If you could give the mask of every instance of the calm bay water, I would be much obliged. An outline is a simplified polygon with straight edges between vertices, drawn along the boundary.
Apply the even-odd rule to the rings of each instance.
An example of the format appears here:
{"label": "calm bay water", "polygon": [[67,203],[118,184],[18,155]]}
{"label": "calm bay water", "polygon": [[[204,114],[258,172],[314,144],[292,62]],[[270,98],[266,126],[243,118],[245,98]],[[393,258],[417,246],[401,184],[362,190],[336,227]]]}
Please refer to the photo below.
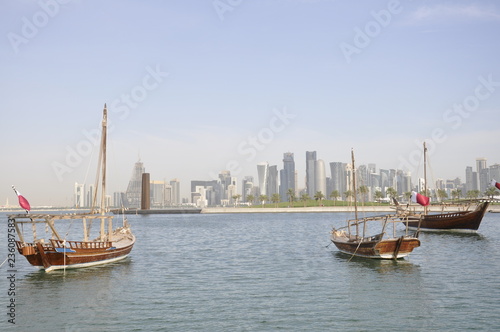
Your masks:
{"label": "calm bay water", "polygon": [[[422,246],[415,249],[409,258],[397,262],[359,259],[339,253],[333,244],[329,246],[329,233],[332,227],[342,225],[347,216],[341,213],[309,214],[241,214],[128,216],[138,240],[130,257],[124,261],[101,267],[47,273],[34,269],[18,254],[16,265],[16,329],[24,331],[273,331],[326,331],[351,329],[355,331],[444,331],[469,330],[490,331],[500,328],[500,239],[497,232],[500,214],[487,213],[478,234],[421,233]],[[0,270],[3,275],[1,301],[4,312],[0,330],[11,327],[7,320],[7,268],[5,264]],[[2,221],[2,261],[7,257],[6,214],[0,214]]]}

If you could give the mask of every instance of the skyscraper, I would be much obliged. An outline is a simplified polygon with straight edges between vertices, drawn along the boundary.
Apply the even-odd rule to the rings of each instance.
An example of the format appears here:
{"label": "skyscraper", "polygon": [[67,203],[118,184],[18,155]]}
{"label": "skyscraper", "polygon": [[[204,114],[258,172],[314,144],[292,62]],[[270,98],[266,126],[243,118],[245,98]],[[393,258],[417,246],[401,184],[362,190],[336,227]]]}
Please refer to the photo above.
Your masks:
{"label": "skyscraper", "polygon": [[231,198],[228,193],[229,186],[231,185],[231,175],[229,170],[224,170],[219,173],[219,179],[221,194],[221,199],[223,200],[227,200]]}
{"label": "skyscraper", "polygon": [[279,193],[279,184],[277,165],[271,165],[273,166],[269,166],[268,171],[267,192],[269,199],[275,194]]}
{"label": "skyscraper", "polygon": [[75,208],[81,208],[86,206],[85,197],[85,186],[86,185],[82,184],[75,183],[74,192],[74,204]]}
{"label": "skyscraper", "polygon": [[325,166],[324,161],[320,159],[316,161],[315,180],[315,192],[313,196],[311,196],[312,199],[316,193],[317,192],[321,192],[324,196],[326,198],[328,197],[329,193],[326,192],[326,177]]}
{"label": "skyscraper", "polygon": [[269,169],[269,164],[266,162],[262,162],[258,164],[257,165],[258,177],[260,194],[263,195],[267,195],[267,189]]}
{"label": "skyscraper", "polygon": [[283,170],[280,171],[280,196],[282,201],[288,201],[289,197],[288,196],[288,190],[291,189],[295,192],[296,185],[295,182],[295,169],[294,154],[290,152],[286,152],[288,153],[284,153],[283,160]]}
{"label": "skyscraper", "polygon": [[211,206],[220,205],[221,203],[220,187],[221,187],[219,180],[211,180],[207,181],[201,180],[191,180],[191,203],[201,204],[204,206]]}
{"label": "skyscraper", "polygon": [[486,190],[489,185],[490,182],[489,177],[489,170],[487,167],[487,159],[485,158],[477,158],[476,160],[477,174],[479,178],[479,189],[482,194]]}
{"label": "skyscraper", "polygon": [[477,190],[477,173],[473,171],[473,167],[469,166],[467,166],[465,172],[465,179],[466,177],[465,184],[465,193],[463,194],[468,194],[466,193],[473,190]]}
{"label": "skyscraper", "polygon": [[127,207],[134,208],[141,208],[141,195],[142,179],[142,175],[145,171],[145,169],[142,162],[140,160],[135,163],[131,178],[128,185],[126,192],[127,201],[128,205]]}
{"label": "skyscraper", "polygon": [[242,182],[242,200],[243,202],[247,202],[247,196],[252,194],[253,182],[254,181],[252,176],[245,176]]}
{"label": "skyscraper", "polygon": [[176,206],[180,204],[180,182],[178,179],[174,179],[170,181],[171,191],[171,204],[172,206]]}
{"label": "skyscraper", "polygon": [[341,195],[347,191],[346,178],[347,178],[346,171],[346,164],[341,162],[331,162],[330,165],[332,183],[333,189],[331,190],[336,190],[340,196]]}
{"label": "skyscraper", "polygon": [[172,203],[172,185],[168,184],[166,184],[165,187],[165,205],[167,206],[171,206],[175,205]]}
{"label": "skyscraper", "polygon": [[150,196],[151,202],[150,206],[153,207],[164,207],[165,205],[165,182],[163,181],[150,181]]}
{"label": "skyscraper", "polygon": [[316,178],[316,174],[315,176],[316,170],[316,151],[306,151],[306,186],[307,192],[311,198],[315,196],[316,190],[315,186]]}
{"label": "skyscraper", "polygon": [[496,182],[500,181],[500,164],[494,164],[489,167],[490,183],[493,178]]}

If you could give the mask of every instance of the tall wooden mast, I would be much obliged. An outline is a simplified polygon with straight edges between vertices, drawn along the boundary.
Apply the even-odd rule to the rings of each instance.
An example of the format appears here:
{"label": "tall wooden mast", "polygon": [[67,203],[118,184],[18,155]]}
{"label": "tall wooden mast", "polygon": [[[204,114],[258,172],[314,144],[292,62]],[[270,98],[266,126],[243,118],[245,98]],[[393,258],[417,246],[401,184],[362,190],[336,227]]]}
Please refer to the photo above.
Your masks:
{"label": "tall wooden mast", "polygon": [[[355,162],[353,149],[351,149],[352,169],[352,182],[353,186],[354,204],[355,217],[356,221],[358,218],[357,201],[356,176]],[[358,223],[356,222],[356,235],[358,235],[359,234]]]}
{"label": "tall wooden mast", "polygon": [[102,173],[101,196],[101,214],[105,215],[106,209],[106,151],[107,129],[107,109],[105,103],[103,111],[102,129],[101,144],[101,155],[102,159],[101,163]]}

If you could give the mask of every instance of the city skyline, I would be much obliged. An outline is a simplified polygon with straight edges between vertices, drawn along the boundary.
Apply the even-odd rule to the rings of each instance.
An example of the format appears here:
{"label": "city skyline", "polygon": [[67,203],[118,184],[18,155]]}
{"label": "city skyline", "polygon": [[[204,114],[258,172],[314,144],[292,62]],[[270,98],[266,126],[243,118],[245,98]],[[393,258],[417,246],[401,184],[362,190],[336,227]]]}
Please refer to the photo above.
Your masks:
{"label": "city skyline", "polygon": [[[171,206],[178,206],[182,204],[193,204],[200,207],[223,205],[234,205],[235,201],[233,196],[240,195],[239,203],[248,202],[246,196],[250,194],[256,198],[262,195],[267,195],[269,202],[274,194],[279,195],[282,202],[289,200],[288,189],[294,189],[295,197],[300,199],[301,193],[307,193],[312,200],[317,192],[321,192],[326,199],[330,199],[330,194],[335,191],[342,197],[346,191],[351,190],[352,169],[351,162],[327,162],[330,170],[330,174],[324,171],[325,163],[322,159],[315,160],[317,151],[306,151],[306,160],[310,157],[314,158],[313,168],[315,172],[314,180],[311,188],[296,186],[298,172],[293,171],[292,179],[287,179],[285,169],[295,170],[294,153],[289,152],[283,153],[283,166],[280,170],[279,165],[271,165],[267,162],[261,162],[256,165],[257,178],[255,182],[253,176],[247,175],[241,179],[232,176],[230,171],[221,169],[217,179],[208,180],[194,179],[189,182],[190,190],[182,198],[179,193],[180,183],[177,178],[170,181],[160,181],[150,177],[151,197],[151,207],[161,208]],[[367,200],[374,200],[376,191],[381,191],[382,197],[387,197],[387,188],[394,188],[400,197],[409,192],[415,190],[419,192],[423,190],[423,177],[417,177],[414,181],[409,173],[402,170],[393,168],[387,169],[377,168],[376,164],[370,163],[355,166],[358,176],[357,185],[368,187]],[[496,163],[489,166],[485,158],[476,158],[475,168],[469,165],[465,169],[465,181],[461,178],[434,178],[431,173],[427,186],[429,190],[446,189],[449,197],[454,189],[461,189],[464,198],[469,190],[477,190],[483,194],[489,186],[492,179],[500,179],[500,164]],[[114,192],[112,197],[108,194],[112,207],[140,208],[142,174],[145,170],[144,163],[138,160],[135,164],[126,192]],[[89,207],[88,201],[94,191],[94,185],[89,185],[85,193],[86,184],[75,184],[75,206],[82,207]],[[318,182],[324,182],[323,187],[318,186]],[[305,184],[309,176],[305,175]],[[87,202],[84,206],[79,202]]]}
{"label": "city skyline", "polygon": [[[298,199],[301,191],[308,194],[312,200],[318,191],[324,194],[327,200],[334,189],[342,196],[349,186],[350,176],[351,162],[327,161],[329,173],[324,171],[325,163],[322,159],[315,160],[318,151],[306,151],[306,163],[303,186],[297,181],[298,172],[293,171],[293,186],[288,183],[285,169],[295,170],[294,153],[288,152],[283,153],[283,166],[272,165],[268,162],[261,162],[255,165],[257,176],[245,175],[241,178],[231,176],[230,170],[220,170],[217,179],[192,179],[186,183],[185,187],[189,186],[190,190],[182,192],[180,182],[178,178],[167,180],[150,179],[151,191],[151,206],[155,208],[195,203],[192,194],[197,192],[195,186],[209,186],[214,187],[221,182],[226,189],[231,184],[235,187],[230,194],[226,195],[227,202],[222,205],[234,204],[231,197],[237,194],[241,196],[241,202],[246,202],[245,184],[248,180],[251,184],[250,189],[247,193],[255,196],[266,195],[270,200],[273,193],[279,194],[282,202],[288,200],[287,189],[297,185],[294,189]],[[491,179],[500,180],[500,163],[489,164],[486,158],[478,157],[475,161],[475,166],[466,166],[464,170],[464,177],[450,178],[436,178],[428,179],[428,189],[444,188],[449,182],[456,186],[457,178],[465,194],[468,190],[478,190],[482,193],[489,187]],[[125,191],[107,192],[107,205],[114,207],[140,208],[141,202],[142,173],[149,173],[140,159],[135,163]],[[357,181],[359,187],[371,183],[365,176],[387,173],[386,177],[390,177],[389,172],[394,172],[392,176],[401,171],[408,177],[410,182],[400,194],[413,190],[418,186],[418,191],[423,190],[423,176],[412,177],[411,172],[395,168],[384,169],[378,167],[373,163],[356,165],[357,174],[362,177]],[[94,183],[74,183],[73,204],[63,206],[82,207],[90,207],[95,187]],[[309,156],[313,156],[315,173],[312,188],[307,188],[307,162]],[[8,207],[17,207],[16,200],[6,200],[11,203]],[[318,161],[322,166],[322,176],[318,174]],[[214,205],[213,200],[201,205],[208,206]],[[273,178],[269,175],[272,167],[275,173]],[[274,180],[274,189],[268,189]],[[164,197],[167,193],[159,193],[168,190],[168,197]],[[321,189],[317,183],[324,182]],[[262,193],[261,187],[267,188]],[[128,201],[123,206],[122,200]],[[286,185],[282,188],[283,179]],[[483,170],[488,170],[483,175]],[[203,191],[202,196],[207,192]],[[39,206],[48,206],[44,204]]]}
{"label": "city skyline", "polygon": [[304,186],[306,168],[305,151],[317,151],[327,175],[330,171],[329,162],[347,160],[353,147],[359,165],[373,163],[382,169],[398,168],[417,173],[421,158],[422,141],[427,139],[432,169],[436,178],[465,178],[464,168],[475,165],[476,158],[486,158],[490,164],[499,163],[496,143],[500,138],[497,125],[500,121],[500,69],[497,65],[500,49],[494,38],[500,30],[500,3],[490,0],[478,2],[462,1],[405,2],[396,0],[361,2],[289,0],[223,1],[227,6],[217,6],[211,1],[127,2],[110,1],[95,3],[80,1],[44,0],[30,2],[9,0],[0,2],[0,58],[2,65],[0,108],[2,112],[2,163],[0,175],[0,205],[15,203],[14,184],[34,205],[72,206],[74,184],[93,182],[102,107],[107,103],[110,123],[108,139],[108,193],[125,192],[135,161],[142,160],[152,178],[160,181],[178,178],[185,198],[191,179],[217,179],[220,170],[228,170],[240,180],[247,174],[257,179],[255,165],[263,161],[281,167],[283,152],[294,153],[299,186]]}

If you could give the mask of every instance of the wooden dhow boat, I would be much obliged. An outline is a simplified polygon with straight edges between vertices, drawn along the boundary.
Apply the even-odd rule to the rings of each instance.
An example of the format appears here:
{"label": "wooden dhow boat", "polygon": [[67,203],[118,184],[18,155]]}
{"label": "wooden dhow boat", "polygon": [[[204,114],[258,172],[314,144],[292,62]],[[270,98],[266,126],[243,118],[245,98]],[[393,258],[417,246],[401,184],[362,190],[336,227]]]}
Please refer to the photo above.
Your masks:
{"label": "wooden dhow boat", "polygon": [[[398,259],[408,256],[415,248],[420,246],[420,241],[418,238],[418,229],[415,233],[410,234],[408,226],[406,226],[404,233],[399,235],[395,225],[401,224],[401,219],[399,215],[395,214],[362,218],[358,218],[357,205],[357,194],[355,177],[354,154],[352,151],[352,183],[354,190],[354,199],[355,219],[348,220],[346,226],[336,229],[334,228],[331,233],[331,240],[341,252],[355,256],[379,259]],[[366,235],[376,227],[382,224],[381,230],[372,235]]]}
{"label": "wooden dhow boat", "polygon": [[423,213],[414,212],[410,212],[407,210],[399,210],[399,213],[405,223],[407,223],[410,228],[420,227],[421,230],[426,231],[444,231],[467,232],[475,232],[478,230],[484,216],[487,211],[490,201],[480,201],[478,200],[475,208],[468,211],[470,204],[466,204],[464,210],[439,213],[431,213],[427,208]]}
{"label": "wooden dhow boat", "polygon": [[[464,201],[461,205],[461,209],[457,211],[444,212],[444,204],[441,208],[441,212],[430,213],[429,208],[429,200],[423,205],[419,200],[415,199],[416,202],[424,206],[424,211],[421,213],[409,210],[410,206],[408,204],[406,208],[401,207],[396,201],[396,210],[401,216],[405,223],[412,228],[418,228],[424,231],[445,231],[468,232],[476,232],[478,229],[490,203],[488,200],[474,200]],[[427,173],[426,169],[427,159],[427,149],[424,141],[423,146],[424,170],[424,193],[427,193]],[[422,196],[417,193],[413,193],[411,197]]]}
{"label": "wooden dhow boat", "polygon": [[[9,224],[14,224],[19,240],[15,241],[20,254],[26,257],[29,263],[34,266],[49,272],[53,270],[86,267],[114,262],[126,258],[131,251],[135,242],[135,237],[132,232],[129,225],[124,218],[121,227],[113,228],[113,215],[107,214],[105,189],[106,179],[106,147],[107,125],[107,110],[105,104],[103,112],[102,132],[98,171],[91,212],[76,214],[30,214],[28,210],[23,214],[17,214],[9,215]],[[74,224],[81,222],[82,230],[79,234],[84,238],[81,240],[71,240],[67,238]],[[94,240],[88,240],[92,233],[91,227],[94,221],[99,222],[100,227],[98,235]],[[101,181],[101,199],[100,207],[96,208],[99,183]],[[41,238],[36,234],[45,228],[45,232],[50,238]],[[31,227],[31,236],[27,237],[24,232]]]}

